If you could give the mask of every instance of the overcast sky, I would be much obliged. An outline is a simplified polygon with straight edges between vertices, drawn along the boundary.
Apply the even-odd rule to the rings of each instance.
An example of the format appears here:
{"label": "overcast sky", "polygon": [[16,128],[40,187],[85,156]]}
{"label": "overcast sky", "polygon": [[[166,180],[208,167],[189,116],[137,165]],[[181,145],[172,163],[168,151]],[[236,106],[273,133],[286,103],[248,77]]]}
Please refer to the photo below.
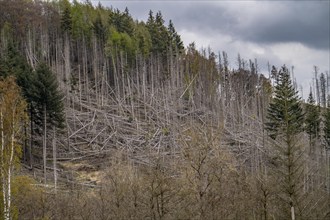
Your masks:
{"label": "overcast sky", "polygon": [[[198,0],[170,1],[166,0],[160,1],[151,0],[137,1],[109,0],[111,1],[101,1],[101,5],[117,8],[123,11],[127,6],[133,18],[146,21],[150,9],[155,13],[160,10],[167,24],[171,18],[185,45],[195,41],[197,48],[210,46],[214,52],[226,51],[229,57],[230,64],[233,68],[237,68],[236,58],[238,53],[246,60],[257,58],[261,71],[268,76],[267,62],[278,67],[285,64],[289,67],[294,66],[294,73],[299,85],[304,86],[304,97],[306,97],[313,77],[313,65],[319,66],[319,73],[329,71],[330,67],[330,22],[330,0],[318,1],[314,0],[306,1],[289,1],[285,0],[279,1],[228,1],[220,0],[208,1]],[[99,1],[92,1],[96,5]]]}

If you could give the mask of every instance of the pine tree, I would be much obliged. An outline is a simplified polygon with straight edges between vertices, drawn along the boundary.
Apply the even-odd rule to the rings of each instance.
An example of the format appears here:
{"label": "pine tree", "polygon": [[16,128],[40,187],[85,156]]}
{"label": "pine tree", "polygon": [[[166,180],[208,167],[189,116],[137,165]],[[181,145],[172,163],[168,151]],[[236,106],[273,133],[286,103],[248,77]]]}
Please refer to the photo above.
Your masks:
{"label": "pine tree", "polygon": [[[20,54],[16,48],[14,44],[9,44],[8,47],[6,56],[0,61],[0,76],[15,76],[17,85],[21,88],[22,94],[28,104],[28,109],[30,116],[31,129],[30,130],[30,145],[24,147],[25,153],[24,151],[24,156],[28,156],[28,161],[29,161],[31,168],[33,161],[32,149],[33,137],[33,133],[34,129],[32,127],[36,112],[34,111],[33,104],[32,96],[34,85],[33,83],[35,75],[31,68],[26,61]],[[26,138],[25,143],[27,145],[28,136],[24,138]]]}
{"label": "pine tree", "polygon": [[305,128],[306,132],[309,136],[310,146],[312,149],[313,141],[319,137],[320,129],[320,120],[321,122],[320,115],[320,107],[315,105],[315,101],[311,91],[308,98],[306,108],[306,117],[305,121],[306,125]]}
{"label": "pine tree", "polygon": [[62,31],[66,33],[70,33],[72,30],[72,18],[70,8],[70,3],[66,1],[64,1],[65,7],[62,13],[61,18],[61,27]]}
{"label": "pine tree", "polygon": [[121,12],[117,9],[110,15],[109,22],[119,33],[125,33],[129,35],[130,36],[132,36],[134,31],[134,22],[131,16],[127,7],[126,7],[124,12],[123,13]]}
{"label": "pine tree", "polygon": [[280,189],[278,193],[279,197],[284,205],[283,210],[283,218],[287,219],[291,218],[293,220],[296,215],[300,215],[301,210],[299,198],[301,178],[303,170],[301,165],[302,159],[302,152],[301,147],[298,143],[298,137],[303,129],[303,120],[304,116],[300,104],[300,99],[295,91],[291,81],[289,71],[284,65],[279,72],[276,82],[275,91],[275,95],[268,109],[267,122],[265,127],[270,137],[275,140],[273,145],[279,161],[275,173]]}
{"label": "pine tree", "polygon": [[182,53],[184,49],[183,43],[180,37],[176,31],[172,21],[171,19],[169,22],[168,30],[169,34],[169,38],[170,48],[173,52],[178,53]]}
{"label": "pine tree", "polygon": [[96,36],[100,41],[102,43],[106,42],[105,41],[106,35],[106,28],[102,21],[101,16],[99,13],[98,15],[93,23],[93,30]]}
{"label": "pine tree", "polygon": [[36,108],[40,114],[38,115],[39,119],[39,125],[42,125],[43,135],[43,153],[44,175],[44,180],[46,183],[46,158],[47,154],[46,150],[47,142],[46,144],[47,136],[47,125],[51,125],[53,127],[64,128],[64,113],[63,96],[60,92],[58,83],[56,77],[49,68],[46,64],[42,63],[37,66],[36,72],[36,76],[34,96],[33,99],[35,103]]}
{"label": "pine tree", "polygon": [[324,118],[323,122],[324,124],[323,130],[324,136],[323,136],[325,141],[326,147],[329,151],[330,149],[330,109],[328,106],[325,111],[323,116]]}
{"label": "pine tree", "polygon": [[291,136],[298,134],[302,131],[303,121],[303,117],[302,109],[300,105],[300,99],[297,94],[293,87],[288,70],[284,65],[279,72],[278,77],[276,81],[275,92],[275,96],[272,103],[270,105],[268,111],[268,123],[266,123],[266,127],[268,131],[271,138],[276,139],[277,136],[281,134],[288,134]]}
{"label": "pine tree", "polygon": [[147,26],[151,37],[152,43],[152,51],[154,54],[158,54],[164,56],[167,54],[168,45],[169,39],[169,33],[167,29],[164,25],[164,20],[160,11],[156,13],[156,15],[154,18],[152,11],[149,12],[149,17],[147,22]]}

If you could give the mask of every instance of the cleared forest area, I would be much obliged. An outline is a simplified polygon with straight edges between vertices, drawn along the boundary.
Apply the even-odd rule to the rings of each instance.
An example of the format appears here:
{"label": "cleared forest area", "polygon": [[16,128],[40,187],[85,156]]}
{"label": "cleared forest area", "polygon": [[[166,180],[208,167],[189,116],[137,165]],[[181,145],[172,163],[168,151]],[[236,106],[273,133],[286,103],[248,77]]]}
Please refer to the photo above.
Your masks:
{"label": "cleared forest area", "polygon": [[[238,56],[238,69],[230,69],[226,52],[214,53],[210,48],[198,50],[193,43],[185,48],[172,22],[166,25],[160,11],[154,14],[151,10],[147,22],[134,20],[127,9],[122,12],[116,9],[94,6],[89,2],[82,3],[63,0],[50,2],[14,0],[10,1],[0,1],[0,104],[1,170],[0,215],[5,219],[286,219],[328,219],[330,215],[330,133],[329,84],[327,75],[317,83],[317,97],[310,96],[307,103],[302,103],[287,67],[272,67],[267,76],[260,73],[257,60],[245,60]],[[23,111],[13,110],[19,117],[10,118],[8,109],[15,109],[10,97],[22,100]],[[12,93],[8,92],[7,85],[12,85]],[[16,90],[14,80],[20,88]]]}

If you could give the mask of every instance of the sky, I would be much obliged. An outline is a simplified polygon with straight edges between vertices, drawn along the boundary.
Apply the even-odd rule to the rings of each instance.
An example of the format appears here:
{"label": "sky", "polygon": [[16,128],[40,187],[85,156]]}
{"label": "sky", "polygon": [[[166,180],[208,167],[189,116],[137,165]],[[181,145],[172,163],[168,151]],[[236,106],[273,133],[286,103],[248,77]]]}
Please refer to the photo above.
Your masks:
{"label": "sky", "polygon": [[126,6],[134,19],[147,21],[149,9],[156,13],[160,10],[166,23],[171,19],[178,33],[186,46],[190,43],[195,42],[197,48],[211,48],[216,54],[224,50],[228,55],[231,67],[237,69],[237,58],[238,52],[244,60],[257,59],[261,74],[268,76],[267,62],[280,68],[284,63],[288,68],[294,67],[294,75],[305,99],[308,95],[313,76],[313,66],[317,66],[320,73],[330,72],[330,0],[321,1],[313,0],[294,0],[270,1],[234,0],[230,1],[220,0],[207,1],[199,0],[144,0],[140,1],[134,0],[127,1],[121,0],[104,0],[102,1],[92,1],[93,5],[100,3],[105,6],[116,8],[123,11]]}

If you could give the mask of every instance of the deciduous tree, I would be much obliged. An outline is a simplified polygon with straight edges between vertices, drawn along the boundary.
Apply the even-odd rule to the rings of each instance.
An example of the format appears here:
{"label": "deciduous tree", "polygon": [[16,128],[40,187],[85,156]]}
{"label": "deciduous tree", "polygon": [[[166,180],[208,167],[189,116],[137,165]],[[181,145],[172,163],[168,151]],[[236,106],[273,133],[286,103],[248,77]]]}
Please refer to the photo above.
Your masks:
{"label": "deciduous tree", "polygon": [[15,166],[19,164],[19,158],[21,154],[21,149],[20,140],[22,136],[24,123],[27,119],[26,110],[26,103],[20,93],[21,93],[20,89],[17,85],[14,77],[11,76],[0,80],[0,153],[0,169],[2,197],[1,206],[3,209],[3,214],[2,218],[6,220],[12,219],[12,191],[11,193],[13,171]]}

